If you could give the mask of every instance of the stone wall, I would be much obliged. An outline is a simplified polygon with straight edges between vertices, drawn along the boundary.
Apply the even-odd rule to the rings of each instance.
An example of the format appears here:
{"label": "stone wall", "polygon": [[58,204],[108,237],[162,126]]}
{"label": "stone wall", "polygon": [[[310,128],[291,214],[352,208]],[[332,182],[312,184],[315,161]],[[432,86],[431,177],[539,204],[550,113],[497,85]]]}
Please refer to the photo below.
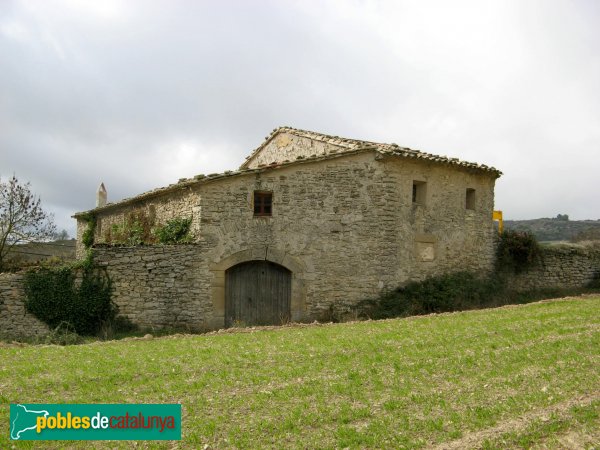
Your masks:
{"label": "stone wall", "polygon": [[[305,268],[298,276],[306,286],[305,315],[307,319],[317,318],[331,307],[341,310],[349,310],[361,299],[375,295],[383,288],[392,288],[404,282],[458,269],[488,272],[493,266],[493,228],[492,219],[494,177],[457,168],[390,158],[381,160],[375,153],[364,153],[336,159],[303,163],[255,174],[233,177],[203,185],[201,189],[201,241],[205,243],[209,260],[215,263],[228,256],[252,247],[263,246],[297,258]],[[253,217],[252,196],[255,190],[273,191],[273,216],[265,218]],[[415,177],[428,183],[427,201],[419,205],[412,203],[412,186]],[[463,202],[467,187],[477,187],[479,197],[476,208],[467,211]],[[430,257],[424,257],[422,247],[431,249]]]}
{"label": "stone wall", "polygon": [[[387,287],[411,280],[421,280],[431,276],[459,270],[465,270],[477,273],[488,273],[493,269],[495,254],[495,232],[492,220],[495,178],[464,169],[460,169],[429,163],[393,159],[384,162],[390,177],[385,181],[396,186],[395,198],[389,198],[383,207],[389,209],[394,225],[389,239],[394,240],[398,253],[396,261],[389,261],[397,267],[393,281]],[[424,185],[424,193],[417,203],[412,201],[413,182]],[[472,209],[466,207],[466,189],[472,189],[476,195]]]}
{"label": "stone wall", "polygon": [[[297,296],[305,296],[306,317],[296,315],[295,320],[318,318],[319,309],[311,307],[316,297],[324,305],[331,305],[331,299],[321,299],[313,284],[316,268],[302,267],[300,263],[294,263],[290,256],[265,247],[255,247],[222,260],[220,265],[211,264],[205,243],[174,246],[102,247],[94,249],[95,261],[107,270],[114,287],[114,300],[119,307],[119,313],[145,329],[175,328],[193,331],[202,331],[222,326],[223,304],[215,303],[215,290],[223,291],[223,279],[216,274],[240,261],[269,259],[292,269],[293,275],[292,283]],[[543,259],[539,265],[512,277],[510,284],[513,289],[521,291],[550,287],[569,288],[585,287],[600,271],[600,249],[572,245],[568,246],[543,247]],[[47,326],[24,310],[23,274],[0,274],[0,337],[30,337],[41,336],[49,332]],[[378,292],[379,286],[368,286],[362,291],[352,285],[349,289],[329,279],[337,288],[339,293],[348,297],[352,292]],[[345,270],[358,280],[365,279],[340,263],[340,271]],[[351,305],[336,297],[338,307]],[[365,297],[355,294],[358,300]]]}
{"label": "stone wall", "polygon": [[26,312],[24,303],[25,299],[25,294],[23,290],[23,274],[0,273],[0,337],[29,338],[47,335],[50,331],[47,325],[40,321],[32,315]]}
{"label": "stone wall", "polygon": [[313,155],[318,156],[330,154],[345,149],[330,143],[298,136],[290,133],[279,133],[271,139],[261,151],[252,157],[245,163],[248,168],[256,168],[263,165],[268,165],[274,162],[294,161],[300,157],[306,158]]}
{"label": "stone wall", "polygon": [[210,283],[201,245],[195,244],[170,246],[157,245],[151,246],[94,248],[95,261],[101,266],[105,268],[113,284],[113,299],[119,308],[119,314],[128,318],[134,323],[144,328],[181,328],[193,331],[202,331],[208,329],[207,321],[212,317],[212,305],[209,293]]}
{"label": "stone wall", "polygon": [[[204,179],[129,203],[97,210],[96,243],[102,243],[110,224],[120,223],[129,212],[142,210],[162,222],[172,218],[192,215],[195,245],[181,247],[97,248],[94,252],[116,281],[116,299],[124,314],[144,326],[173,326],[218,328],[223,326],[225,271],[235,264],[261,259],[282,265],[292,272],[292,320],[317,320],[333,309],[339,312],[351,311],[359,300],[377,295],[383,288],[392,288],[408,281],[457,270],[487,273],[493,268],[494,232],[491,216],[495,175],[467,168],[384,156],[372,150],[312,160],[303,160],[291,165],[277,166],[211,179]],[[256,217],[253,211],[254,191],[271,191],[273,196],[273,216]],[[418,202],[413,202],[413,185],[416,181],[426,188]],[[475,190],[476,200],[471,209],[465,206],[466,189]],[[161,263],[159,273],[147,265]],[[305,148],[296,140],[290,148]],[[80,220],[80,234],[85,222]]]}
{"label": "stone wall", "polygon": [[588,247],[576,244],[564,245],[546,246],[542,247],[542,256],[540,262],[526,271],[515,275],[511,278],[510,287],[515,290],[522,291],[544,288],[575,288],[587,286],[594,277],[600,276],[600,247]]}
{"label": "stone wall", "polygon": [[[186,218],[192,216],[192,231],[196,233],[199,229],[200,214],[198,192],[188,188],[183,188],[172,192],[167,196],[160,196],[141,202],[113,208],[109,214],[98,214],[95,233],[95,243],[105,243],[109,240],[113,225],[122,225],[126,220],[128,215],[132,213],[143,213],[153,226],[164,225],[167,220],[176,217]],[[76,252],[79,259],[85,255],[82,243],[82,235],[87,225],[87,221],[79,219],[77,223],[77,245]]]}

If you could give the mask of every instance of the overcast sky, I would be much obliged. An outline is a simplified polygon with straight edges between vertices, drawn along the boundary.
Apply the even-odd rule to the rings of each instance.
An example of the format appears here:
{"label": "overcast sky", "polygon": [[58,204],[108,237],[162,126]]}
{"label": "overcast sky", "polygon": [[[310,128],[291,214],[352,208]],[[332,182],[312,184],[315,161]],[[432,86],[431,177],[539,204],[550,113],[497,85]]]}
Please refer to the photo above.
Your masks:
{"label": "overcast sky", "polygon": [[0,0],[0,176],[4,179],[13,174],[30,183],[48,210],[55,213],[57,226],[74,234],[73,212],[93,208],[98,184],[105,181],[110,202],[175,182],[179,178],[237,168],[273,128],[285,125],[353,138],[386,142],[494,166],[505,172],[496,185],[496,206],[510,219],[552,217],[564,212],[574,219],[600,219],[600,2],[594,0],[436,1],[235,1],[20,1]]}

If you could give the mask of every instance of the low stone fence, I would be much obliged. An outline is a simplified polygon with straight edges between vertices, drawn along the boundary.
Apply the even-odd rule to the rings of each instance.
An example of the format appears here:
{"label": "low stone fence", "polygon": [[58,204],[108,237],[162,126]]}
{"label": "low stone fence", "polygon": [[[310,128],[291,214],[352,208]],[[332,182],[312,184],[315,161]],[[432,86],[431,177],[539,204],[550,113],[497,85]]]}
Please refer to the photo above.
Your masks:
{"label": "low stone fence", "polygon": [[48,334],[50,331],[48,326],[26,311],[24,302],[25,298],[25,294],[23,290],[23,275],[11,273],[0,273],[0,338],[25,338],[40,337]]}
{"label": "low stone fence", "polygon": [[201,269],[205,263],[200,245],[194,244],[184,245],[160,245],[129,247],[99,247],[94,249],[94,260],[101,267],[105,269],[112,282],[113,290],[113,300],[119,308],[119,315],[126,317],[133,323],[145,329],[175,328],[192,331],[208,330],[206,323],[212,316],[212,302],[210,298],[210,280],[201,275],[207,271]]}
{"label": "low stone fence", "polygon": [[[201,276],[207,263],[202,256],[201,248],[195,244],[175,246],[152,246],[113,248],[98,248],[94,250],[95,261],[106,270],[112,281],[114,289],[113,300],[118,305],[120,314],[127,317],[134,323],[145,329],[157,329],[169,327],[200,331],[210,328],[209,323],[214,310],[210,295],[210,280]],[[523,291],[544,288],[579,288],[587,286],[594,278],[600,276],[600,248],[575,245],[556,245],[542,248],[542,257],[539,264],[511,277],[510,285],[514,290]],[[24,310],[23,274],[0,273],[0,338],[21,337],[38,337],[49,333],[49,327]]]}
{"label": "low stone fence", "polygon": [[578,288],[587,286],[596,277],[600,276],[600,247],[570,244],[543,246],[539,262],[526,270],[511,277],[510,284],[511,288],[518,291],[524,291],[545,288]]}

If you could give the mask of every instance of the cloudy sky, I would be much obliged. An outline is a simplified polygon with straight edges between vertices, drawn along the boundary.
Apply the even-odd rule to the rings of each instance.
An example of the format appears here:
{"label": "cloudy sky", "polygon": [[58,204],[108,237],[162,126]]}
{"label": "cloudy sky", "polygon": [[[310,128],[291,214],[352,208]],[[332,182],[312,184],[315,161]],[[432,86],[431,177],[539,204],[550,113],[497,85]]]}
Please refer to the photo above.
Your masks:
{"label": "cloudy sky", "polygon": [[73,212],[93,208],[97,186],[104,180],[111,202],[174,182],[179,178],[236,168],[274,127],[286,125],[348,137],[385,142],[495,166],[505,173],[497,182],[496,205],[510,219],[552,217],[565,212],[575,219],[600,219],[600,2],[594,0],[402,1],[317,0],[313,1],[158,1],[0,0],[0,178],[15,174],[40,194],[47,209],[55,213],[57,226],[74,233]]}

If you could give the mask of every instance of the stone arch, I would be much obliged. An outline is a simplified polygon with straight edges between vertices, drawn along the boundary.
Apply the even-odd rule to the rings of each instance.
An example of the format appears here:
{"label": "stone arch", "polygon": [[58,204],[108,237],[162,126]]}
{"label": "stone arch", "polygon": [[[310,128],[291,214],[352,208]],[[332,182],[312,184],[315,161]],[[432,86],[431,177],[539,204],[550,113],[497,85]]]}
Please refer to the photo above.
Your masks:
{"label": "stone arch", "polygon": [[213,310],[213,318],[211,322],[211,327],[216,329],[225,327],[225,274],[226,270],[241,263],[255,261],[268,261],[282,266],[292,272],[291,305],[291,321],[301,321],[306,319],[306,292],[305,279],[306,267],[302,260],[280,250],[267,246],[258,246],[236,252],[225,257],[210,266],[209,269],[212,274],[211,291]]}
{"label": "stone arch", "polygon": [[244,262],[231,267],[225,273],[225,326],[229,327],[239,323],[250,325],[279,325],[291,321],[291,284],[292,272],[280,265],[266,260],[255,260]]}

